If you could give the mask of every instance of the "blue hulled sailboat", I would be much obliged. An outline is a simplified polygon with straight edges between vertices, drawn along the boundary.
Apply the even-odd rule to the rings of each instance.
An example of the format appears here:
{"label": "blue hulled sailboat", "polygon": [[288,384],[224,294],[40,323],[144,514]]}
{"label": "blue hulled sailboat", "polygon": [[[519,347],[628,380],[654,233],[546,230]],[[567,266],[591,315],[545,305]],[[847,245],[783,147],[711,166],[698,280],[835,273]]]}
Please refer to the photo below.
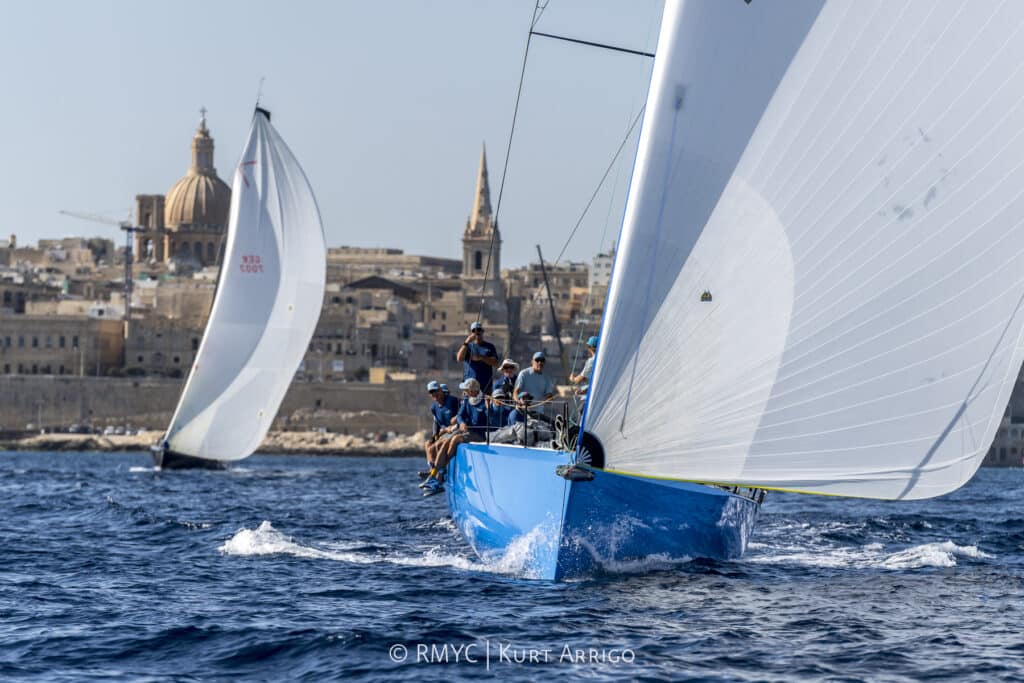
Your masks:
{"label": "blue hulled sailboat", "polygon": [[1023,4],[794,0],[787,3],[667,0],[604,320],[593,383],[575,447],[462,444],[447,473],[449,507],[459,529],[482,557],[522,552],[530,575],[557,581],[644,559],[738,558],[749,540],[765,490],[887,499],[923,499],[956,490],[973,476],[989,448],[1024,359],[1024,231],[1019,218],[1024,212],[1024,41],[1013,38],[1024,26]]}

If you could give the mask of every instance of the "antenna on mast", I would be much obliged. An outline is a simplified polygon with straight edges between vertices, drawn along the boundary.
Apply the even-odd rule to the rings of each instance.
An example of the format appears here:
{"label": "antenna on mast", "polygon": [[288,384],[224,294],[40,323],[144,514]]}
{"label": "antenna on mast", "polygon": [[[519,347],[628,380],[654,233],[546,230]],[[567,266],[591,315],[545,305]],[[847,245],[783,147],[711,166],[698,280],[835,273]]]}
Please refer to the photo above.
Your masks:
{"label": "antenna on mast", "polygon": [[255,104],[256,108],[260,108],[260,104],[262,95],[262,90],[265,79],[265,76],[261,76],[259,82],[256,100]]}

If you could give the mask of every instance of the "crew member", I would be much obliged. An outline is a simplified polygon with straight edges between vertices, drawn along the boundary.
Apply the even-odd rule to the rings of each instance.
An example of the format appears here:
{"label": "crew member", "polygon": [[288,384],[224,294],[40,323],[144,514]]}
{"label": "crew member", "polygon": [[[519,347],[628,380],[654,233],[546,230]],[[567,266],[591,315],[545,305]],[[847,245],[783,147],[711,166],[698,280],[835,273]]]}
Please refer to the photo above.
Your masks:
{"label": "crew member", "polygon": [[524,370],[518,376],[515,387],[515,393],[517,397],[524,391],[531,395],[536,401],[547,401],[555,396],[555,391],[553,383],[550,378],[543,373],[546,362],[546,357],[543,351],[538,351],[533,355],[531,367]]}
{"label": "crew member", "polygon": [[590,336],[586,342],[585,347],[588,357],[579,375],[570,375],[569,379],[571,383],[577,385],[577,394],[586,396],[592,376],[598,343],[598,336]]}
{"label": "crew member", "polygon": [[492,390],[492,377],[494,368],[498,367],[499,363],[496,347],[491,343],[484,340],[484,328],[479,321],[471,323],[469,334],[458,350],[456,357],[458,361],[463,363],[464,375],[463,379],[475,379],[479,382],[481,391],[488,395]]}
{"label": "crew member", "polygon": [[475,441],[483,441],[486,437],[488,415],[479,382],[474,378],[468,378],[459,386],[464,392],[464,398],[456,418],[456,428],[450,438],[446,439],[439,449],[435,464],[424,486],[426,496],[442,492],[445,469],[451,458],[455,455],[459,444]]}

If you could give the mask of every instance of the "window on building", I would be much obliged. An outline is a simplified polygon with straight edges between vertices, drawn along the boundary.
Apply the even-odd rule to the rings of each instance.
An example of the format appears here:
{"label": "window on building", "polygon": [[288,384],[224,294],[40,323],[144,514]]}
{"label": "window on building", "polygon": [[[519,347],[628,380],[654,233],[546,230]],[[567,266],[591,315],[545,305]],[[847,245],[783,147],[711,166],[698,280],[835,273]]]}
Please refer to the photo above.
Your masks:
{"label": "window on building", "polygon": [[59,336],[59,348],[66,348],[66,338],[64,335],[60,335],[62,336]]}
{"label": "window on building", "polygon": [[39,346],[39,340],[38,336],[33,336],[32,339],[32,345],[31,343],[32,348],[38,348]]}
{"label": "window on building", "polygon": [[174,364],[180,364],[180,356],[175,355],[172,359]]}
{"label": "window on building", "polygon": [[142,355],[138,355],[137,358],[137,362],[139,363],[143,363],[144,361],[144,356]]}
{"label": "window on building", "polygon": [[63,375],[65,374],[65,366],[63,365],[59,365],[59,370],[58,374]]}
{"label": "window on building", "polygon": [[4,367],[4,374],[10,374],[11,370],[11,368],[10,364],[5,364]]}
{"label": "window on building", "polygon": [[31,374],[38,374],[38,366],[34,363],[31,367]]}
{"label": "window on building", "polygon": [[78,336],[73,336],[72,339],[72,347],[74,348],[78,348],[79,344],[79,340]]}
{"label": "window on building", "polygon": [[199,338],[192,338],[191,343],[192,341],[192,349],[193,351],[197,351],[199,346]]}
{"label": "window on building", "polygon": [[478,271],[483,269],[483,257],[481,251],[476,251],[474,255],[474,268]]}
{"label": "window on building", "polygon": [[49,348],[53,348],[53,343],[52,336],[50,335],[46,335],[45,340],[45,347],[49,349]]}

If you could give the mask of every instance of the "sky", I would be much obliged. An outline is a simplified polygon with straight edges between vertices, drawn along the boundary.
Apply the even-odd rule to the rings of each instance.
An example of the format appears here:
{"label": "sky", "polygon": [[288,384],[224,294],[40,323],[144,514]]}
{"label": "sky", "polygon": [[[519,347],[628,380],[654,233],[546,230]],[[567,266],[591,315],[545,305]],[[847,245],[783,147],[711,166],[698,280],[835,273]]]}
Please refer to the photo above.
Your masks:
{"label": "sky", "polygon": [[[44,238],[99,235],[120,238],[117,228],[60,215],[61,208],[126,219],[137,194],[165,194],[189,167],[191,139],[203,106],[216,144],[217,173],[230,184],[262,79],[262,104],[310,177],[320,206],[329,246],[393,247],[414,254],[461,258],[461,235],[472,204],[481,144],[487,144],[493,205],[498,195],[533,0],[217,1],[146,2],[43,0],[30,3],[4,2],[0,39],[0,127],[5,137],[0,165],[0,235],[16,234],[23,245]],[[536,37],[532,40],[499,216],[504,268],[535,261],[538,243],[549,261],[560,251],[646,97],[652,59]],[[536,30],[653,52],[656,47],[662,0],[549,0]],[[636,130],[562,259],[585,260],[610,247],[618,232],[635,149]]]}

